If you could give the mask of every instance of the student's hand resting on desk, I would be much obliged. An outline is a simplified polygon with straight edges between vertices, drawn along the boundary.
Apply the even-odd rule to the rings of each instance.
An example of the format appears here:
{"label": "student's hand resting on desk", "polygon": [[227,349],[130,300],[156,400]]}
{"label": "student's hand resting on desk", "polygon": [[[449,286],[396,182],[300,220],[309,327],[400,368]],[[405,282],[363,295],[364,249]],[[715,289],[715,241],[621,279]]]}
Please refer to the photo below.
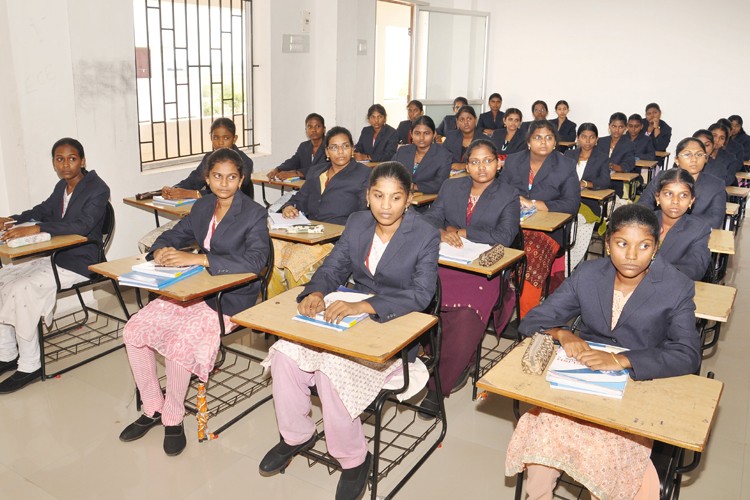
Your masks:
{"label": "student's hand resting on desk", "polygon": [[454,227],[450,226],[445,229],[440,229],[441,238],[441,242],[444,242],[451,246],[458,248],[462,248],[463,244],[461,240],[462,233],[463,231],[463,237],[465,237],[465,229],[459,230]]}
{"label": "student's hand resting on desk", "polygon": [[623,355],[592,349],[590,349],[581,353],[576,359],[591,369],[600,371],[607,370],[614,371],[632,367],[631,366],[627,357]]}
{"label": "student's hand resting on desk", "polygon": [[279,174],[279,170],[275,168],[274,168],[267,173],[267,177],[269,180],[273,180]]}
{"label": "student's hand resting on desk", "polygon": [[357,152],[354,153],[354,158],[358,161],[371,161],[371,159],[368,154]]}
{"label": "student's hand resting on desk", "polygon": [[188,252],[180,251],[172,247],[164,247],[154,251],[154,261],[157,265],[168,266],[178,266],[201,265],[205,264],[206,259],[204,255],[195,254]]}
{"label": "student's hand resting on desk", "polygon": [[195,199],[200,198],[200,193],[196,190],[191,190],[180,188],[175,188],[167,186],[162,187],[162,196],[167,199]]}
{"label": "student's hand resting on desk", "polygon": [[15,223],[15,221],[13,219],[5,217],[0,217],[0,230],[5,229],[3,228],[7,225],[10,225],[10,223]]}
{"label": "student's hand resting on desk", "polygon": [[367,301],[354,302],[334,301],[325,311],[324,318],[326,322],[338,323],[345,317],[351,315],[358,315],[364,313],[371,314],[375,314],[375,312],[371,305]]}
{"label": "student's hand resting on desk", "polygon": [[519,196],[520,203],[522,208],[529,208],[535,206],[538,211],[549,211],[549,210],[545,202],[537,200],[535,202],[523,196]]}
{"label": "student's hand resting on desk", "polygon": [[321,292],[314,292],[303,298],[303,300],[298,305],[298,312],[304,316],[313,317],[319,312],[323,311],[325,308],[324,297]]}
{"label": "student's hand resting on desk", "polygon": [[282,212],[282,216],[285,218],[294,218],[298,216],[299,214],[299,210],[295,207],[291,205],[290,205],[286,207],[285,207]]}
{"label": "student's hand resting on desk", "polygon": [[583,340],[569,330],[560,328],[553,328],[546,331],[547,334],[551,335],[553,339],[559,342],[565,351],[566,355],[578,359],[582,352],[591,350],[590,346]]}
{"label": "student's hand resting on desk", "polygon": [[483,133],[486,135],[491,137],[493,135],[494,131],[494,129],[483,129]]}
{"label": "student's hand resting on desk", "polygon": [[8,229],[0,240],[5,241],[16,238],[37,234],[41,232],[40,226],[36,225],[31,226],[15,227]]}
{"label": "student's hand resting on desk", "polygon": [[614,163],[610,163],[609,166],[610,170],[617,172],[623,172],[623,168],[619,165]]}
{"label": "student's hand resting on desk", "polygon": [[291,171],[281,171],[276,173],[276,178],[281,179],[279,180],[284,180],[295,177],[301,177],[299,171],[293,171],[295,170]]}

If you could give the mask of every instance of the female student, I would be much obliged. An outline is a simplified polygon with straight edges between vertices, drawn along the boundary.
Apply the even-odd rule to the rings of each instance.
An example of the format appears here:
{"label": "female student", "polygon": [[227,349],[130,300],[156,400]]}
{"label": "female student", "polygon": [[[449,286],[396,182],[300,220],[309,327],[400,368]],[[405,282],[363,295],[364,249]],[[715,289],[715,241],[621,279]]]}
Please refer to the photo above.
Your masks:
{"label": "female student", "polygon": [[[532,117],[533,120],[547,120],[548,112],[548,106],[546,102],[542,100],[537,100],[531,105]],[[522,122],[520,129],[525,138],[528,132],[528,128],[531,122]]]}
{"label": "female student", "polygon": [[412,124],[415,120],[424,115],[422,102],[417,100],[411,100],[407,106],[407,120],[401,121],[397,127],[398,141],[399,144],[411,144],[412,140],[411,136]]}
{"label": "female student", "polygon": [[[441,241],[455,247],[463,247],[462,238],[477,243],[511,245],[518,232],[520,206],[518,194],[509,185],[501,183],[496,177],[498,169],[498,153],[494,144],[487,139],[480,139],[473,142],[467,150],[467,170],[469,177],[453,179],[444,183],[436,200],[423,217],[440,230]],[[478,275],[442,267],[439,271],[443,291],[441,313],[443,332],[439,371],[442,390],[446,397],[460,383],[463,373],[467,374],[478,345],[482,338],[493,308],[497,302],[500,286],[500,277],[490,280]],[[431,380],[430,389],[421,406],[434,410],[438,408],[438,399]]]}
{"label": "female student", "polygon": [[[50,324],[56,300],[56,283],[49,257],[41,257],[15,264],[11,262],[0,269],[0,373],[16,370],[11,376],[0,383],[0,394],[15,392],[41,376],[40,348],[37,329],[40,317]],[[87,171],[84,150],[80,142],[71,138],[62,138],[54,144],[51,151],[53,168],[59,179],[48,199],[31,209],[7,218],[0,217],[0,228],[9,228],[0,238],[0,244],[15,238],[46,232],[53,236],[75,234],[85,236],[92,242],[102,243],[102,226],[110,193],[108,187],[95,171]],[[64,289],[91,276],[87,266],[99,262],[99,254],[94,244],[82,246],[59,252],[57,260],[60,283]],[[35,224],[26,226],[11,225],[30,222]]]}
{"label": "female student", "polygon": [[525,138],[519,128],[521,126],[523,118],[522,113],[518,108],[507,108],[503,121],[506,128],[496,130],[490,138],[498,150],[501,170],[508,155],[525,150],[528,147]]}
{"label": "female student", "polygon": [[[575,170],[575,161],[556,151],[557,139],[557,132],[548,120],[536,120],[530,123],[527,136],[528,150],[508,156],[501,177],[502,182],[511,185],[519,195],[521,207],[526,210],[533,207],[538,211],[564,212],[576,216],[580,205],[580,185]],[[540,231],[524,231],[524,241],[528,265],[520,305],[522,317],[540,301],[544,283],[552,269],[553,261],[564,239],[563,230],[558,230],[550,235]]]}
{"label": "female student", "polygon": [[367,118],[370,126],[364,127],[361,132],[359,139],[354,148],[355,154],[355,158],[359,161],[373,161],[378,162],[390,160],[396,152],[398,141],[398,136],[395,129],[386,123],[387,115],[384,107],[379,104],[374,104],[368,109]]}
{"label": "female student", "polygon": [[727,147],[727,142],[729,134],[729,129],[723,124],[718,122],[711,125],[708,129],[711,133],[713,137],[713,149],[709,156],[727,165],[727,177],[731,175],[733,177],[732,182],[733,186],[736,182],[735,173],[743,171],[743,162],[737,155],[729,151]]}
{"label": "female student", "polygon": [[453,104],[453,113],[444,116],[444,117],[436,129],[438,139],[447,136],[448,132],[457,129],[456,115],[461,107],[468,105],[468,100],[464,97],[459,96],[454,99]]}
{"label": "female student", "polygon": [[706,149],[707,157],[707,162],[703,170],[704,173],[710,174],[720,179],[724,180],[726,187],[737,183],[734,166],[735,157],[723,149],[718,149],[714,147],[714,138],[711,130],[700,129],[691,136],[700,140]]}
{"label": "female student", "polygon": [[[184,303],[165,298],[157,298],[131,317],[124,329],[123,335],[130,365],[143,402],[143,414],[120,433],[120,441],[129,442],[141,438],[154,426],[161,424],[165,427],[163,449],[168,456],[178,455],[185,449],[186,441],[183,427],[184,401],[192,373],[205,383],[214,365],[220,342],[220,328],[215,299],[200,299]],[[260,273],[268,258],[269,242],[266,210],[239,191],[242,181],[242,158],[231,149],[223,148],[213,152],[206,163],[206,182],[212,192],[197,201],[189,214],[172,229],[162,234],[153,245],[151,255],[156,264],[166,266],[203,265],[211,275],[242,273]],[[231,316],[254,305],[258,297],[259,283],[253,283],[223,295],[222,302],[223,322],[227,330],[232,329]],[[156,369],[156,351],[165,357],[167,381],[166,395],[162,393]],[[196,241],[203,253],[195,254],[178,249]]]}
{"label": "female student", "polygon": [[[311,220],[344,225],[351,213],[366,209],[365,196],[370,169],[352,158],[352,135],[346,128],[336,126],[330,129],[326,135],[324,144],[328,162],[312,166],[308,173],[308,177],[301,189],[282,207],[281,212],[285,218],[295,218],[301,211]],[[333,244],[310,245],[300,244],[273,239],[275,267],[269,286],[269,296],[274,296],[286,290],[308,282],[317,268],[331,251]]]}
{"label": "female student", "polygon": [[[687,171],[695,180],[695,198],[691,214],[702,219],[712,228],[719,229],[723,227],[726,205],[725,181],[703,172],[708,156],[704,145],[701,140],[693,138],[686,138],[679,142],[676,148],[675,163],[676,167]],[[658,190],[659,176],[656,176],[645,188],[638,202],[652,210],[656,208],[656,194]]]}
{"label": "female student", "polygon": [[656,201],[657,207],[656,214],[660,224],[659,243],[659,253],[663,259],[671,264],[692,280],[696,281],[703,279],[710,262],[710,252],[708,246],[711,229],[703,220],[687,213],[695,202],[695,181],[687,171],[682,169],[671,169],[660,175]]}
{"label": "female student", "polygon": [[[576,161],[576,172],[581,189],[609,189],[611,182],[607,156],[600,150],[596,146],[598,139],[598,128],[592,123],[584,123],[579,126],[577,133],[577,148],[565,152],[565,156]],[[582,199],[582,203],[589,207],[596,216],[600,215],[601,208],[595,200]]]}
{"label": "female student", "polygon": [[[374,321],[385,322],[413,311],[421,311],[428,305],[436,290],[439,231],[409,209],[412,178],[403,166],[393,161],[373,168],[366,197],[371,210],[352,214],[341,237],[328,257],[299,296],[298,313],[312,317],[325,310],[325,320],[336,322],[346,315],[368,313]],[[316,440],[315,423],[310,417],[310,386],[315,385],[322,404],[323,421],[328,452],[338,461],[343,469],[336,493],[336,499],[358,499],[365,489],[371,462],[359,415],[377,395],[386,380],[401,367],[400,359],[375,369],[334,354],[306,348],[294,343],[282,340],[275,343],[264,363],[272,367],[274,403],[281,441],[268,452],[260,463],[260,474],[266,476],[282,471],[297,453],[313,446]],[[325,308],[323,297],[343,284],[351,274],[356,290],[374,295],[367,300],[351,303],[338,301]]]}
{"label": "female student", "polygon": [[576,140],[576,123],[569,120],[567,117],[569,110],[569,106],[566,100],[559,100],[554,107],[557,114],[557,118],[551,121],[557,128],[560,141],[571,142]]}
{"label": "female student", "polygon": [[[660,227],[653,211],[637,205],[627,205],[617,209],[609,222],[606,239],[607,258],[583,262],[555,293],[528,314],[518,328],[524,336],[542,330],[561,344],[567,354],[595,370],[628,370],[634,380],[645,380],[695,373],[700,366],[700,339],[695,328],[694,283],[657,254]],[[526,468],[528,472],[526,488],[528,498],[550,498],[557,479],[562,471],[581,483],[599,498],[659,498],[659,482],[650,458],[652,441],[585,422],[535,407],[520,419],[511,439],[506,457],[506,475],[516,474]],[[591,349],[585,341],[598,342],[630,349],[618,355]],[[566,328],[570,321],[580,315],[582,327],[578,337]]]}
{"label": "female student", "polygon": [[655,151],[652,139],[647,137],[645,132],[641,115],[637,114],[633,114],[628,117],[627,128],[627,133],[623,136],[633,144],[635,155],[635,160],[656,160]]}
{"label": "female student", "polygon": [[463,169],[466,161],[466,151],[468,147],[474,140],[487,137],[481,131],[476,128],[477,118],[474,108],[470,106],[462,106],[459,110],[456,115],[458,129],[448,133],[443,145],[452,155],[453,162],[461,165],[454,166],[455,170]]}
{"label": "female student", "polygon": [[428,116],[424,115],[416,118],[412,124],[410,135],[413,143],[400,147],[392,159],[398,162],[412,172],[412,190],[430,194],[437,193],[445,180],[449,178],[452,161],[452,154],[441,145],[434,143],[435,133],[434,121]]}
{"label": "female student", "polygon": [[744,130],[742,117],[738,115],[732,115],[727,118],[731,124],[730,135],[731,133],[731,140],[739,144],[743,147],[744,155],[742,159],[743,162],[750,160],[750,137]]}
{"label": "female student", "polygon": [[500,109],[502,105],[502,96],[498,93],[492,93],[488,100],[488,104],[491,110],[480,114],[477,128],[483,132],[486,136],[492,136],[495,130],[500,129],[504,127],[504,113]]}
{"label": "female student", "polygon": [[597,147],[609,157],[609,166],[610,170],[618,172],[630,172],[634,170],[635,166],[635,151],[632,142],[623,137],[626,130],[627,119],[624,113],[616,112],[610,116],[609,123],[609,128],[610,136],[606,136],[599,139]]}
{"label": "female student", "polygon": [[726,139],[722,147],[729,153],[735,156],[737,161],[738,167],[741,171],[745,154],[744,146],[740,142],[733,140],[731,135],[732,123],[727,118],[720,118],[715,122],[725,127],[727,132]]}
{"label": "female student", "polygon": [[310,166],[322,162],[325,157],[325,149],[323,146],[323,140],[325,133],[325,121],[323,117],[316,113],[310,113],[305,120],[305,129],[308,140],[300,143],[294,155],[275,168],[269,171],[267,175],[269,179],[278,178],[284,180],[294,177],[298,177],[304,179]]}
{"label": "female student", "polygon": [[672,129],[668,124],[661,119],[661,109],[657,103],[649,103],[645,108],[646,117],[643,121],[643,124],[646,129],[646,135],[651,138],[656,151],[666,151],[671,140]]}

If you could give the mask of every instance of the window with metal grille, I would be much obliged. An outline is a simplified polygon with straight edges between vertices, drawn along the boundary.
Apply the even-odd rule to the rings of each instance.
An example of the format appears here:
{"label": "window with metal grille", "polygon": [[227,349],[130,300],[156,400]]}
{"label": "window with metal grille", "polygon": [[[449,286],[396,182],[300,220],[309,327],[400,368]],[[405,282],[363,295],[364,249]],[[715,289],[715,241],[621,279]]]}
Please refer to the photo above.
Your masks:
{"label": "window with metal grille", "polygon": [[194,155],[201,155],[211,151],[210,126],[213,120],[222,116],[231,118],[237,126],[237,147],[255,149],[253,129],[252,26],[252,0],[133,0],[135,27],[135,55],[140,146],[142,170],[160,167]]}

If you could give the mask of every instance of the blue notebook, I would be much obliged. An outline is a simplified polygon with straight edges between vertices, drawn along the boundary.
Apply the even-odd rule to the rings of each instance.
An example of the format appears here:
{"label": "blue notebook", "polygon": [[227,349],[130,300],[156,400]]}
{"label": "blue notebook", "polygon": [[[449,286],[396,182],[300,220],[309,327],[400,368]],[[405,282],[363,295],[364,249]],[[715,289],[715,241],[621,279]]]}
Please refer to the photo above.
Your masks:
{"label": "blue notebook", "polygon": [[[324,312],[320,312],[313,318],[299,314],[295,315],[292,319],[313,325],[338,331],[345,331],[369,316],[366,312],[359,315],[352,315],[344,317],[339,323],[334,323],[325,321],[324,316]],[[348,302],[358,302],[373,296],[343,286],[339,286],[337,290],[326,295],[324,299],[326,307],[338,300],[342,300]]]}
{"label": "blue notebook", "polygon": [[136,271],[132,271],[122,275],[118,279],[119,284],[129,286],[154,290],[161,290],[170,286],[189,277],[204,271],[204,266],[196,266],[175,277],[158,276],[150,274],[147,274]]}

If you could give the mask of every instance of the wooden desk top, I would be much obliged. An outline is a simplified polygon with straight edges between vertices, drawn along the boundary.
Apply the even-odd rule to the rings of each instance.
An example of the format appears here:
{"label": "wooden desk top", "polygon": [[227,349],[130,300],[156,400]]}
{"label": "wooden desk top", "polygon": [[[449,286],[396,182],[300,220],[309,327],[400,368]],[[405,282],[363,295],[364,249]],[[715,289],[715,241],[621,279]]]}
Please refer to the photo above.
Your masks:
{"label": "wooden desk top", "polygon": [[567,213],[551,212],[538,211],[520,223],[522,229],[543,231],[546,232],[551,232],[556,230],[572,219],[572,215]]}
{"label": "wooden desk top", "polygon": [[315,244],[326,243],[338,239],[342,234],[345,226],[336,224],[313,221],[309,221],[313,224],[322,224],[324,227],[324,233],[289,233],[282,229],[275,229],[269,230],[270,236],[275,239],[306,244]]}
{"label": "wooden desk top", "polygon": [[726,191],[729,196],[744,198],[747,198],[750,192],[750,188],[746,188],[734,186],[726,186]]}
{"label": "wooden desk top", "polygon": [[560,146],[567,147],[569,148],[572,147],[576,145],[575,141],[559,141],[557,144]]}
{"label": "wooden desk top", "polygon": [[362,162],[364,165],[370,168],[373,168],[377,166],[381,163],[383,163],[384,162],[369,161],[367,162]]}
{"label": "wooden desk top", "polygon": [[694,301],[696,306],[695,317],[713,321],[724,322],[728,321],[736,296],[737,290],[733,287],[695,281],[695,296]]}
{"label": "wooden desk top", "polygon": [[255,184],[263,185],[263,184],[272,186],[281,187],[286,187],[294,189],[300,189],[306,180],[302,179],[289,182],[290,181],[282,181],[274,179],[273,180],[269,180],[266,173],[260,172],[254,172],[251,176],[251,182]]}
{"label": "wooden desk top", "polygon": [[748,160],[743,162],[743,165],[747,167],[750,167],[750,160]]}
{"label": "wooden desk top", "polygon": [[640,174],[631,172],[630,173],[622,172],[611,172],[610,176],[612,180],[624,182],[631,182],[640,176],[638,175]]}
{"label": "wooden desk top", "polygon": [[[162,290],[153,290],[155,293],[183,302],[209,295],[231,287],[257,279],[257,275],[253,273],[231,274],[212,276],[205,270],[200,273],[189,277]],[[145,254],[133,256],[93,265],[88,267],[91,271],[116,280],[121,275],[131,271],[134,264],[145,262]]]}
{"label": "wooden desk top", "polygon": [[602,201],[609,198],[614,196],[615,191],[611,189],[606,189],[594,190],[586,188],[581,191],[581,198],[591,199],[598,201]]}
{"label": "wooden desk top", "polygon": [[[455,179],[460,178],[467,177],[470,175],[465,170],[461,170],[453,171],[452,169],[449,179]],[[455,172],[457,173],[452,173]]]}
{"label": "wooden desk top", "polygon": [[476,385],[482,389],[587,421],[699,452],[704,450],[708,436],[723,389],[723,382],[693,375],[645,381],[628,380],[624,395],[621,400],[599,396],[552,389],[544,376],[528,375],[521,370],[521,359],[529,339],[514,349],[481,379]]}
{"label": "wooden desk top", "polygon": [[275,335],[298,343],[336,353],[378,363],[386,362],[411,342],[437,322],[437,318],[427,314],[414,312],[382,324],[368,318],[345,331],[341,332],[321,327],[316,327],[291,319],[297,312],[296,298],[304,287],[296,287],[244,311],[232,317],[232,321],[238,324]]}
{"label": "wooden desk top", "polygon": [[656,151],[655,154],[657,158],[667,158],[669,157],[671,153],[666,151]]}
{"label": "wooden desk top", "polygon": [[739,204],[730,202],[726,202],[726,215],[737,215],[739,211]]}
{"label": "wooden desk top", "polygon": [[437,198],[437,194],[427,194],[419,192],[414,192],[412,200],[412,205],[418,206],[422,206],[434,202]]}
{"label": "wooden desk top", "polygon": [[488,267],[482,266],[477,263],[478,259],[469,264],[465,264],[457,262],[439,259],[439,264],[448,267],[472,272],[478,274],[484,275],[488,278],[493,277],[501,271],[523,258],[525,254],[524,251],[506,247],[504,251],[504,255],[502,259],[493,265]]}
{"label": "wooden desk top", "polygon": [[732,231],[720,229],[712,229],[709,239],[708,246],[711,252],[723,254],[734,255],[735,253],[735,249],[734,232]]}
{"label": "wooden desk top", "polygon": [[634,165],[638,168],[643,168],[650,169],[656,167],[659,163],[655,160],[637,160]]}
{"label": "wooden desk top", "polygon": [[737,172],[736,175],[737,178],[740,179],[746,180],[750,180],[750,172]]}
{"label": "wooden desk top", "polygon": [[10,259],[15,259],[34,254],[48,252],[87,241],[86,237],[78,235],[60,235],[58,236],[53,236],[50,240],[43,242],[27,245],[15,248],[11,248],[6,244],[0,245],[0,256]]}
{"label": "wooden desk top", "polygon": [[191,204],[180,206],[173,206],[154,203],[153,200],[138,200],[133,197],[122,198],[124,203],[135,207],[155,211],[180,217],[184,217],[189,214],[192,208],[193,204]]}

